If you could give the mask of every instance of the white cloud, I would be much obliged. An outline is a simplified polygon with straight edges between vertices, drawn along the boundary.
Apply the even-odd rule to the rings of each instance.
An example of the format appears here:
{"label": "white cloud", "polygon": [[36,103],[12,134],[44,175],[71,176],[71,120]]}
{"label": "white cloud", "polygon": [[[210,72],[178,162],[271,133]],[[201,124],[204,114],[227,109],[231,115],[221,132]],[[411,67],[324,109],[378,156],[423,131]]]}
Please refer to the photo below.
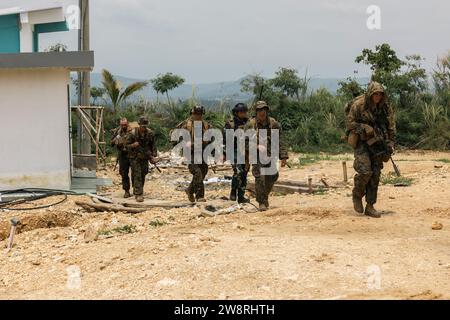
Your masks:
{"label": "white cloud", "polygon": [[[308,68],[312,75],[345,77],[353,74],[355,69],[367,74],[367,68],[354,64],[354,59],[363,49],[384,42],[390,43],[400,56],[413,53],[421,54],[427,58],[426,68],[431,69],[437,55],[447,52],[450,46],[446,40],[450,31],[450,26],[447,15],[450,10],[450,2],[438,0],[421,1],[353,0],[342,1],[332,0],[303,1],[297,0],[170,0],[92,0],[91,7],[92,46],[95,50],[97,70],[107,68],[115,73],[133,77],[149,78],[161,72],[171,71],[181,74],[191,82],[204,82],[236,79],[251,71],[262,71],[266,74],[271,74],[280,66],[289,66],[301,69]],[[380,5],[382,12],[382,31],[369,31],[366,27],[366,7],[372,4]],[[76,32],[69,34],[71,46],[76,47]],[[58,34],[45,39],[46,44],[63,36]],[[5,0],[5,7],[11,7],[20,1]]]}

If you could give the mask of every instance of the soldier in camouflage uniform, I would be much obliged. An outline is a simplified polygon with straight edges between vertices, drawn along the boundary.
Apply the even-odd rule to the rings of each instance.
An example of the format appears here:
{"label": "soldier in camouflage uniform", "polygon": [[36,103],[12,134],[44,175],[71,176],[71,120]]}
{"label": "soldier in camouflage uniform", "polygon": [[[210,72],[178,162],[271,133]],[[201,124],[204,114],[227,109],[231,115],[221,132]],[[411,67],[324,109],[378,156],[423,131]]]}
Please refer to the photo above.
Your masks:
{"label": "soldier in camouflage uniform", "polygon": [[191,141],[187,143],[191,150],[191,162],[188,166],[189,171],[193,176],[191,183],[186,191],[189,201],[193,203],[198,202],[206,202],[205,195],[204,179],[208,173],[208,165],[203,158],[203,153],[202,156],[202,164],[194,164],[194,122],[202,122],[202,150],[211,142],[203,141],[203,134],[210,129],[210,125],[202,119],[205,113],[205,108],[201,106],[195,106],[191,112],[191,116],[176,127],[178,129],[184,129],[189,131],[191,136]]}
{"label": "soldier in camouflage uniform", "polygon": [[[258,150],[267,149],[268,157],[275,156],[271,154],[271,130],[275,129],[279,130],[280,136],[279,154],[278,156],[281,161],[281,167],[286,167],[288,156],[287,148],[283,140],[281,125],[273,118],[269,117],[268,113],[269,111],[269,107],[267,103],[263,101],[257,102],[255,107],[256,111],[256,117],[250,120],[245,127],[246,130],[253,129],[257,131],[258,143]],[[261,164],[258,155],[258,164],[253,164],[252,173],[255,178],[256,199],[259,204],[259,211],[268,211],[269,205],[268,197],[275,183],[279,177],[279,173],[271,175],[261,175],[261,168],[266,167],[270,167],[270,164],[267,165]],[[267,137],[267,143],[262,143],[259,139],[258,131],[262,129],[268,130]]]}
{"label": "soldier in camouflage uniform", "polygon": [[130,127],[126,118],[122,118],[120,121],[120,126],[117,128],[112,130],[111,135],[111,145],[118,150],[117,160],[119,165],[119,172],[122,178],[122,185],[124,192],[125,190],[124,198],[130,198],[130,180],[129,176],[130,166],[130,162],[126,148],[127,140],[127,136],[131,131],[131,127]]}
{"label": "soldier in camouflage uniform", "polygon": [[[372,82],[368,87],[366,94],[358,97],[348,104],[346,112],[347,113],[346,124],[349,135],[349,142],[354,148],[355,159],[354,164],[354,168],[357,173],[354,178],[353,201],[355,211],[366,214],[371,217],[377,218],[381,217],[380,213],[373,207],[377,200],[377,196],[383,162],[387,162],[394,151],[396,131],[394,113],[388,102],[386,93],[382,85],[376,82]],[[367,205],[364,211],[362,199],[365,195]]]}
{"label": "soldier in camouflage uniform", "polygon": [[132,177],[133,183],[134,193],[137,202],[144,202],[143,194],[144,195],[145,176],[149,173],[149,160],[153,165],[157,160],[157,151],[155,139],[153,131],[148,128],[149,121],[144,117],[139,118],[139,127],[132,130],[128,136],[127,147],[131,164]]}
{"label": "soldier in camouflage uniform", "polygon": [[[245,194],[247,185],[247,179],[249,168],[248,154],[245,154],[246,164],[238,164],[238,152],[245,152],[245,150],[238,150],[238,143],[234,142],[234,161],[232,165],[234,175],[233,173],[230,197],[228,198],[232,201],[238,200],[238,203],[248,203],[251,201],[249,199],[245,198]],[[225,126],[224,141],[224,145],[226,145],[226,130],[230,129],[235,131],[239,129],[244,130],[246,125],[248,121],[248,108],[245,104],[239,103],[233,109],[233,119],[226,122]],[[224,152],[226,149],[224,147]]]}

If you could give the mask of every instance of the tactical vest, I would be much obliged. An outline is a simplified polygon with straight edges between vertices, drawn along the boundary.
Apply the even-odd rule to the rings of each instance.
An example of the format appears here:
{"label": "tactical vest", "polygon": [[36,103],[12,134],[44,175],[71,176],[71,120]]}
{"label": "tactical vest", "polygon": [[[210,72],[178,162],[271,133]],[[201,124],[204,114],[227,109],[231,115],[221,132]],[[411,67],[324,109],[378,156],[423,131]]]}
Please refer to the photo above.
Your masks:
{"label": "tactical vest", "polygon": [[135,128],[131,133],[133,137],[134,142],[139,142],[139,147],[134,149],[129,150],[129,154],[130,158],[136,158],[145,160],[149,160],[152,156],[152,146],[154,142],[154,138],[153,133],[149,128],[144,135],[140,135],[139,128]]}

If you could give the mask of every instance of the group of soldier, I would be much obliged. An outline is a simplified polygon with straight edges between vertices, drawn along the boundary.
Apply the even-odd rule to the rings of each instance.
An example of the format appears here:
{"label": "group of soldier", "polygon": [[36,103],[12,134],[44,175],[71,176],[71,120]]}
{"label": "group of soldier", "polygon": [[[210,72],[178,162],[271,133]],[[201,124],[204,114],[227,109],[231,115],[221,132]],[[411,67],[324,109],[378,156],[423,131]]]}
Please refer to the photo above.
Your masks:
{"label": "group of soldier", "polygon": [[[356,174],[354,178],[353,203],[355,211],[377,219],[382,215],[373,207],[377,200],[378,188],[383,163],[389,160],[394,151],[396,130],[393,109],[389,106],[386,92],[381,84],[373,82],[369,84],[367,92],[348,103],[345,111],[348,143],[353,147],[355,156],[354,167]],[[119,127],[113,131],[111,143],[118,149],[118,160],[125,198],[131,198],[129,172],[131,167],[133,192],[137,202],[144,202],[144,187],[146,176],[149,172],[149,163],[154,164],[158,161],[155,137],[152,131],[148,127],[148,119],[141,117],[137,128],[131,129],[126,119],[121,119]],[[255,192],[260,211],[266,211],[270,208],[269,195],[279,177],[278,169],[271,174],[262,174],[262,170],[271,164],[265,164],[258,159],[252,166],[248,158],[248,150],[239,151],[236,142],[233,146],[235,152],[232,161],[233,174],[229,199],[241,203],[250,203],[249,199],[245,197],[247,186],[247,178],[251,168],[255,181]],[[281,167],[286,167],[289,156],[281,130],[281,125],[273,118],[269,116],[270,108],[265,101],[257,101],[253,107],[254,114],[251,118],[248,106],[240,102],[232,109],[232,118],[226,122],[224,130],[252,129],[256,131],[263,129],[270,131],[279,129],[279,154],[275,155],[281,162]],[[209,169],[207,161],[202,157],[202,163],[188,163],[188,170],[192,175],[192,180],[185,192],[190,202],[206,203],[204,181]],[[191,111],[191,116],[175,128],[190,131],[192,140],[186,144],[194,155],[194,125],[200,123],[202,131],[201,137],[203,150],[212,142],[204,140],[204,133],[212,127],[204,120],[205,108],[201,106],[195,106]],[[258,139],[258,150],[264,149],[270,158],[271,141],[270,133],[265,144],[261,146]],[[245,163],[239,164],[237,160],[239,152],[245,152]],[[367,203],[365,209],[361,200],[365,197]]]}

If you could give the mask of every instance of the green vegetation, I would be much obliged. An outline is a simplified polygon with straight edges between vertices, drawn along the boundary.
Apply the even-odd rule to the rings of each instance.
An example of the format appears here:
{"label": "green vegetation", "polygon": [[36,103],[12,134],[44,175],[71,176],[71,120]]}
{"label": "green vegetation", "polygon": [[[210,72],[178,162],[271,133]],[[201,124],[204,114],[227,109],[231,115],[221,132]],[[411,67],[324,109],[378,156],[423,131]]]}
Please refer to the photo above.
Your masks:
{"label": "green vegetation", "polygon": [[317,195],[324,195],[328,192],[327,191],[324,187],[320,186],[317,191],[316,191],[312,194]]}
{"label": "green vegetation", "polygon": [[[448,150],[450,146],[450,53],[438,59],[436,66],[432,74],[428,75],[421,65],[423,59],[418,55],[410,55],[402,58],[387,44],[381,44],[372,49],[366,49],[356,58],[356,62],[368,65],[372,71],[372,79],[381,82],[386,88],[391,103],[396,112],[398,135],[398,143],[400,148]],[[329,152],[334,153],[351,152],[351,148],[341,139],[345,134],[344,107],[351,99],[365,91],[366,87],[361,85],[353,77],[341,82],[337,94],[333,94],[325,89],[311,90],[308,85],[310,80],[306,73],[301,77],[296,69],[280,68],[273,78],[265,78],[258,74],[247,75],[241,82],[241,91],[254,95],[254,99],[246,101],[250,106],[258,99],[266,100],[271,107],[271,116],[275,117],[283,126],[283,132],[291,151],[305,153]],[[131,121],[135,121],[142,115],[147,116],[155,133],[160,150],[170,149],[169,134],[170,130],[187,117],[192,106],[198,103],[204,104],[207,108],[206,118],[214,127],[221,128],[231,115],[231,110],[236,101],[231,97],[222,101],[198,101],[193,87],[192,97],[184,101],[172,101],[168,93],[185,82],[183,78],[171,73],[160,75],[149,81],[158,93],[166,95],[168,101],[150,101],[143,99],[126,99],[148,83],[137,83],[123,89],[110,73],[104,70],[104,88],[93,88],[92,96],[96,101],[105,100],[110,107],[105,117],[105,127],[107,132],[118,125],[120,117],[125,116]],[[323,160],[320,156],[308,155],[299,160],[301,166]],[[433,85],[429,85],[431,78]]]}
{"label": "green vegetation", "polygon": [[298,159],[300,166],[304,166],[309,165],[316,163],[320,161],[328,161],[333,159],[328,155],[312,154],[302,154]]}
{"label": "green vegetation", "polygon": [[156,220],[152,220],[149,224],[151,226],[156,228],[159,227],[166,225],[167,223],[163,221],[158,220],[160,219],[154,219]]}
{"label": "green vegetation", "polygon": [[125,225],[120,227],[119,227],[109,230],[102,230],[98,232],[98,235],[101,236],[107,236],[112,235],[116,233],[121,234],[131,234],[137,232],[136,226],[134,225]]}
{"label": "green vegetation", "polygon": [[384,174],[383,173],[380,180],[383,185],[394,185],[411,186],[414,179],[403,176],[397,177],[394,172],[393,174],[392,172],[386,175]]}
{"label": "green vegetation", "polygon": [[450,159],[446,159],[444,158],[442,159],[438,159],[437,161],[445,163],[450,164]]}

